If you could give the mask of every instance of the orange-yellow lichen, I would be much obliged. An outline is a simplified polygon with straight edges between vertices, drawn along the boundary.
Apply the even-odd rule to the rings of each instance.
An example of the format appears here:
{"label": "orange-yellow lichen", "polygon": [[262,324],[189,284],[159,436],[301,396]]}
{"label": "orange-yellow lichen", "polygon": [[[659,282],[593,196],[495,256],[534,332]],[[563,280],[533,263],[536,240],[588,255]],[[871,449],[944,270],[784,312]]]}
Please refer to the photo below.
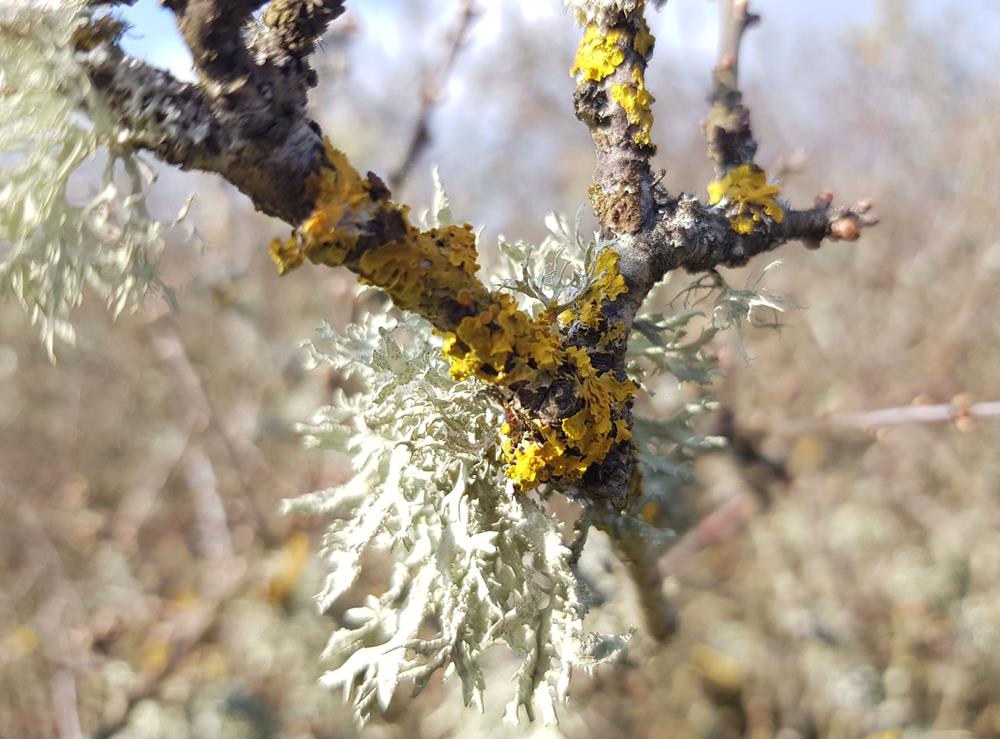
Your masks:
{"label": "orange-yellow lichen", "polygon": [[[613,445],[632,438],[625,412],[638,387],[632,380],[621,380],[612,372],[598,372],[593,366],[586,350],[581,347],[562,347],[558,342],[553,345],[548,320],[537,320],[528,344],[535,347],[533,356],[528,351],[529,363],[545,371],[562,373],[575,379],[577,412],[554,423],[535,421],[513,429],[507,423],[504,429],[503,456],[509,464],[508,475],[524,490],[553,478],[575,479],[584,473],[590,466],[603,460]],[[590,328],[599,328],[615,335],[624,334],[623,327],[609,327],[600,307],[607,302],[613,302],[627,290],[624,279],[617,269],[618,255],[609,249],[598,254],[595,280],[576,306],[560,314],[559,321],[566,323],[575,320]],[[503,376],[518,378],[522,374],[505,366]],[[530,370],[525,376],[537,375],[537,370]],[[488,374],[496,370],[496,366],[489,366]],[[530,334],[521,327],[519,335]],[[538,347],[545,349],[539,357]],[[469,369],[462,364],[463,373]]]}
{"label": "orange-yellow lichen", "polygon": [[784,218],[784,211],[775,199],[781,189],[776,185],[769,183],[765,171],[753,164],[743,164],[727,173],[721,178],[710,182],[708,186],[709,203],[713,205],[718,204],[725,200],[739,207],[730,220],[731,228],[741,234],[748,234],[752,232],[755,224],[762,222],[765,216],[780,224]]}
{"label": "orange-yellow lichen", "polygon": [[639,18],[639,28],[633,40],[633,48],[643,57],[647,59],[655,42],[655,38],[650,31],[647,23],[644,17]]}
{"label": "orange-yellow lichen", "polygon": [[601,309],[605,301],[614,302],[619,295],[628,291],[624,278],[618,270],[618,254],[610,249],[604,249],[598,254],[595,269],[595,279],[576,305],[561,312],[557,318],[563,326],[568,325],[575,320],[589,328],[598,328],[603,315]]}
{"label": "orange-yellow lichen", "polygon": [[561,348],[558,339],[551,335],[547,324],[532,319],[518,308],[513,298],[507,294],[497,294],[494,302],[478,315],[464,317],[454,332],[443,332],[443,353],[449,361],[452,376],[460,380],[473,376],[490,383],[505,386],[528,379],[540,371],[552,370],[559,366]]}
{"label": "orange-yellow lichen", "polygon": [[658,504],[654,501],[648,501],[641,507],[640,514],[641,519],[652,526],[655,522],[658,514]]}
{"label": "orange-yellow lichen", "polygon": [[[549,479],[576,479],[592,465],[603,460],[613,445],[631,438],[626,409],[638,387],[632,381],[618,379],[614,372],[597,372],[584,348],[564,346],[554,331],[553,311],[545,311],[533,318],[521,310],[509,293],[489,293],[478,279],[476,237],[469,225],[455,225],[421,231],[409,223],[407,209],[388,200],[351,166],[344,155],[327,144],[323,162],[308,184],[315,208],[291,240],[274,240],[269,250],[282,274],[307,260],[328,265],[347,265],[363,282],[383,288],[398,306],[429,318],[439,329],[452,376],[459,380],[471,377],[502,387],[539,380],[568,379],[575,385],[571,416],[546,422],[536,418],[505,425],[502,446],[510,477],[525,491]],[[600,307],[628,290],[617,268],[618,255],[606,249],[598,255],[595,281],[573,310],[581,322],[592,328],[607,328]],[[471,314],[459,319],[441,309],[445,301]],[[372,243],[371,224],[378,224],[383,243]]]}
{"label": "orange-yellow lichen", "polygon": [[[331,266],[347,265],[367,284],[375,285],[385,290],[399,307],[428,317],[440,310],[442,298],[452,297],[463,307],[487,302],[487,292],[476,277],[477,263],[476,237],[470,225],[454,225],[422,231],[409,224],[407,209],[373,193],[372,184],[352,167],[343,153],[335,149],[327,141],[322,166],[311,177],[307,186],[314,199],[314,210],[298,229],[296,235],[286,241],[273,240],[269,252],[283,274],[307,260]],[[377,219],[392,229],[384,243],[365,248],[357,248],[367,226]]]}
{"label": "orange-yellow lichen", "polygon": [[573,66],[570,71],[570,75],[575,77],[579,73],[583,74],[582,81],[599,81],[610,75],[624,60],[624,54],[619,44],[624,34],[620,31],[613,31],[603,32],[597,24],[589,24],[577,49]]}
{"label": "orange-yellow lichen", "polygon": [[516,440],[505,438],[502,447],[504,459],[509,463],[507,474],[524,490],[553,478],[574,479],[582,475],[590,466],[603,460],[614,444],[631,439],[631,432],[624,416],[625,409],[639,387],[631,380],[619,380],[613,372],[597,373],[584,348],[574,347],[565,350],[565,358],[578,381],[577,394],[584,404],[579,411],[555,424],[534,421]]}
{"label": "orange-yellow lichen", "polygon": [[359,226],[368,220],[370,213],[377,205],[371,196],[370,183],[359,175],[342,152],[333,148],[327,139],[325,143],[324,160],[319,170],[311,175],[307,184],[307,190],[314,200],[314,210],[297,230],[297,234],[283,243],[279,240],[272,241],[270,252],[282,275],[301,264],[306,260],[336,266],[343,264],[360,236]]}
{"label": "orange-yellow lichen", "polygon": [[634,84],[613,84],[611,90],[611,98],[625,110],[629,123],[640,128],[633,135],[633,140],[638,144],[647,146],[651,145],[650,133],[652,128],[653,118],[650,106],[655,100],[644,84],[644,79],[639,67],[634,67],[632,73]]}

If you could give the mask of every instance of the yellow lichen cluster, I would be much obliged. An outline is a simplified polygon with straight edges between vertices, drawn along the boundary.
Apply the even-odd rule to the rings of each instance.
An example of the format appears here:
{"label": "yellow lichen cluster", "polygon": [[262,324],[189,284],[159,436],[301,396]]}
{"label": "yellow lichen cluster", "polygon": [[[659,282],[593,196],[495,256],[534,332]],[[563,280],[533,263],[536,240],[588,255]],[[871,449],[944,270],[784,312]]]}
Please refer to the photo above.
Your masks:
{"label": "yellow lichen cluster", "polygon": [[614,302],[619,295],[628,291],[624,278],[618,270],[618,254],[610,249],[604,249],[598,254],[594,272],[595,278],[576,305],[560,313],[559,320],[565,326],[575,321],[588,328],[599,328],[603,315],[601,309],[605,301]]}
{"label": "yellow lichen cluster", "polygon": [[[628,404],[639,387],[630,380],[620,380],[611,372],[598,373],[585,349],[578,347],[563,348],[551,335],[548,318],[544,313],[529,326],[511,321],[512,337],[498,341],[492,337],[493,346],[526,345],[515,360],[503,370],[503,377],[514,378],[536,376],[538,371],[558,372],[575,379],[577,403],[583,406],[574,414],[555,423],[533,420],[528,424],[504,425],[503,457],[509,463],[508,474],[522,489],[529,489],[552,478],[576,479],[593,464],[603,460],[613,445],[632,438],[626,416]],[[565,325],[575,321],[588,328],[601,328],[608,337],[624,335],[624,326],[608,327],[600,308],[607,302],[613,302],[627,290],[624,279],[617,269],[618,255],[607,248],[598,255],[595,280],[576,306],[561,313],[558,320]],[[461,372],[467,372],[466,356],[459,357]],[[527,372],[517,370],[522,357],[526,358]],[[496,372],[497,366],[490,365],[488,372]]]}
{"label": "yellow lichen cluster", "polygon": [[507,474],[523,489],[530,489],[553,478],[573,480],[581,476],[590,466],[603,460],[614,444],[631,439],[628,422],[624,416],[625,410],[638,388],[632,380],[620,380],[611,372],[597,373],[585,349],[573,346],[564,352],[579,381],[578,394],[584,405],[577,413],[556,423],[547,423],[536,420],[530,421],[530,428],[513,428],[508,423],[501,429],[505,437],[502,444],[504,458],[509,464]]}
{"label": "yellow lichen cluster", "polygon": [[[406,207],[391,202],[349,164],[345,156],[327,143],[324,161],[308,184],[315,208],[291,239],[273,241],[269,251],[282,274],[307,261],[333,266],[346,265],[364,282],[383,288],[399,307],[423,315],[436,325],[443,338],[443,351],[455,379],[473,378],[516,391],[515,384],[569,379],[575,387],[569,401],[573,414],[549,421],[533,418],[505,426],[503,448],[509,475],[524,491],[550,479],[575,479],[604,458],[614,444],[631,438],[628,421],[628,404],[638,388],[631,380],[621,380],[612,372],[597,372],[584,348],[564,346],[554,331],[552,312],[546,311],[533,318],[521,310],[509,293],[489,293],[476,276],[476,238],[468,224],[420,231],[409,223]],[[571,314],[588,328],[606,328],[601,306],[626,292],[625,280],[617,268],[618,255],[607,249],[598,255],[595,281]],[[446,301],[467,315],[449,319],[441,307]],[[372,243],[371,223],[379,223],[384,243]]]}
{"label": "yellow lichen cluster", "polygon": [[762,222],[765,216],[780,224],[784,217],[784,211],[775,199],[781,189],[776,185],[769,183],[765,171],[753,164],[743,164],[729,172],[721,178],[713,181],[708,185],[709,203],[715,205],[725,200],[738,206],[738,211],[730,219],[730,225],[737,233],[750,234],[753,230],[755,223]]}
{"label": "yellow lichen cluster", "polygon": [[297,234],[284,242],[278,239],[273,240],[269,251],[281,275],[301,265],[305,260],[336,266],[343,264],[360,236],[359,226],[368,220],[377,203],[372,197],[369,183],[352,167],[344,154],[325,141],[325,159],[320,168],[311,176],[307,186],[315,206],[309,218],[300,225]]}
{"label": "yellow lichen cluster", "polygon": [[493,304],[477,315],[465,317],[454,332],[443,332],[443,353],[449,362],[451,375],[459,380],[474,377],[489,383],[505,386],[529,379],[541,372],[556,370],[563,362],[562,349],[557,338],[551,334],[548,323],[532,319],[518,308],[513,298],[507,294],[497,294]]}
{"label": "yellow lichen cluster", "polygon": [[[553,333],[550,317],[546,312],[533,319],[518,309],[509,294],[499,294],[492,305],[480,314],[464,318],[455,332],[444,332],[443,350],[455,379],[473,377],[506,387],[547,375],[550,380],[560,375],[575,381],[575,403],[579,408],[572,416],[551,422],[533,419],[503,426],[503,455],[508,464],[508,475],[522,489],[530,489],[553,478],[576,479],[593,464],[602,461],[613,445],[631,438],[626,415],[627,405],[638,389],[632,380],[619,380],[613,372],[598,373],[585,349],[578,347],[565,348]],[[560,314],[560,321],[566,324],[575,320],[589,328],[598,328],[604,319],[601,310],[602,303],[615,300],[627,290],[623,276],[617,270],[617,253],[605,249],[598,256],[595,281],[575,307]]]}
{"label": "yellow lichen cluster", "polygon": [[634,84],[613,84],[611,90],[611,98],[625,110],[629,123],[640,128],[633,135],[634,142],[639,145],[650,146],[652,142],[650,134],[653,121],[653,117],[650,107],[655,99],[645,86],[643,75],[639,67],[634,67],[632,73]]}
{"label": "yellow lichen cluster", "polygon": [[596,23],[588,25],[578,48],[570,75],[575,77],[579,73],[583,74],[583,81],[599,81],[610,75],[624,60],[624,54],[619,44],[623,36],[622,31],[611,31],[604,33]]}
{"label": "yellow lichen cluster", "polygon": [[[465,306],[487,302],[487,292],[475,275],[478,268],[475,236],[470,225],[455,225],[421,231],[408,223],[408,209],[372,193],[372,185],[351,166],[343,153],[334,149],[327,142],[324,163],[308,184],[314,195],[314,211],[298,230],[297,235],[285,241],[274,239],[269,251],[281,274],[300,265],[306,260],[331,266],[348,265],[364,283],[375,285],[385,290],[399,307],[427,316],[438,310],[443,299],[448,297]],[[364,233],[364,226],[377,218],[394,225],[394,238],[370,248],[356,249]]]}
{"label": "yellow lichen cluster", "polygon": [[640,17],[639,22],[639,28],[633,40],[633,48],[644,58],[648,58],[654,44],[655,40],[644,17]]}

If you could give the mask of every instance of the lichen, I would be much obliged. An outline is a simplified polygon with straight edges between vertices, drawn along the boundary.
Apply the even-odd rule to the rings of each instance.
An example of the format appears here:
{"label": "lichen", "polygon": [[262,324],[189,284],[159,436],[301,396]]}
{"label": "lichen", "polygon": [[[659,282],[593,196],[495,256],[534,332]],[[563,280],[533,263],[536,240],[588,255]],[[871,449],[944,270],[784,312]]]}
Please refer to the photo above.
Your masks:
{"label": "lichen", "polygon": [[[552,478],[575,480],[594,464],[603,460],[614,445],[631,439],[627,411],[638,387],[633,381],[619,379],[613,371],[597,372],[584,348],[557,346],[554,354],[545,357],[554,359],[558,371],[574,380],[574,413],[555,422],[534,420],[521,424],[506,424],[504,433],[503,456],[509,464],[508,475],[523,489],[529,489]],[[574,322],[585,328],[598,330],[602,337],[597,348],[603,350],[608,340],[618,340],[624,336],[624,326],[610,326],[602,311],[602,307],[628,291],[624,278],[617,269],[618,254],[608,248],[598,254],[594,281],[575,305],[559,314],[558,320],[564,327]],[[541,368],[548,371],[550,365]]]}
{"label": "lichen", "polygon": [[652,146],[650,133],[652,128],[653,118],[650,107],[655,99],[645,86],[643,75],[639,67],[634,67],[632,73],[634,84],[625,83],[612,85],[611,92],[612,99],[625,110],[629,123],[639,129],[632,135],[635,143],[644,146]]}
{"label": "lichen", "polygon": [[559,340],[549,331],[549,323],[532,319],[518,308],[513,298],[507,294],[498,294],[494,303],[481,313],[463,318],[455,332],[443,332],[443,351],[451,366],[451,375],[458,380],[474,377],[486,382],[507,387],[515,383],[530,379],[540,371],[555,370],[563,358]]}
{"label": "lichen", "polygon": [[[574,480],[592,465],[603,460],[613,445],[631,438],[627,416],[627,406],[638,388],[631,380],[621,380],[612,372],[599,373],[592,365],[586,350],[578,347],[564,348],[551,331],[551,323],[545,315],[532,319],[518,309],[510,295],[500,294],[495,304],[481,314],[464,318],[456,332],[444,332],[443,351],[450,364],[452,376],[459,380],[474,377],[489,383],[507,387],[535,379],[541,375],[564,378],[572,383],[572,415],[550,421],[533,418],[522,421],[515,418],[501,429],[503,456],[508,465],[507,475],[525,491],[552,479]],[[600,285],[583,300],[583,309],[591,315],[602,288],[612,301],[624,288],[624,281],[614,268],[615,256],[611,270],[599,280]]]}
{"label": "lichen", "polygon": [[709,183],[708,192],[710,204],[715,205],[725,202],[731,207],[730,227],[735,231],[742,234],[750,234],[757,223],[763,223],[766,216],[776,223],[781,223],[784,218],[784,211],[775,198],[781,191],[777,185],[769,183],[765,171],[753,164],[743,164],[727,173],[722,177]]}
{"label": "lichen", "polygon": [[[294,236],[285,241],[273,240],[269,251],[282,275],[307,260],[330,266],[346,265],[358,275],[363,283],[377,286],[385,290],[401,309],[413,311],[437,324],[443,306],[449,301],[462,309],[488,303],[488,293],[476,277],[478,269],[476,239],[470,224],[453,225],[421,231],[409,222],[407,208],[392,202],[369,180],[360,176],[344,155],[326,142],[324,162],[307,184],[314,201],[313,213],[301,224]],[[377,224],[382,243],[371,244],[371,224]]]}
{"label": "lichen", "polygon": [[632,438],[626,413],[639,387],[630,379],[621,380],[611,371],[601,373],[594,368],[585,349],[571,346],[564,356],[577,379],[576,398],[583,403],[579,411],[554,423],[534,419],[526,424],[506,424],[502,447],[503,457],[509,464],[507,475],[525,491],[552,479],[572,480],[579,478],[593,465],[603,460],[614,445]]}
{"label": "lichen", "polygon": [[633,47],[639,55],[644,58],[648,58],[651,52],[655,42],[655,38],[649,29],[649,27],[644,17],[640,17],[638,26],[638,30],[633,40]]}
{"label": "lichen", "polygon": [[582,73],[582,81],[600,81],[613,73],[618,66],[624,61],[624,54],[619,44],[623,36],[622,31],[613,31],[603,32],[598,25],[593,23],[588,25],[578,47],[573,66],[570,71],[570,76],[575,76]]}
{"label": "lichen", "polygon": [[598,254],[595,269],[595,279],[577,305],[560,313],[559,320],[564,325],[568,325],[574,321],[587,328],[600,328],[600,323],[603,317],[602,308],[605,302],[614,302],[619,295],[628,291],[624,278],[618,270],[618,254],[607,248]]}
{"label": "lichen", "polygon": [[[331,266],[345,265],[358,275],[361,281],[385,289],[397,306],[424,316],[436,327],[453,379],[474,378],[506,390],[505,397],[518,398],[518,390],[535,383],[541,389],[558,379],[569,391],[564,403],[546,419],[538,411],[515,414],[504,435],[503,448],[509,476],[524,491],[550,480],[574,480],[605,457],[613,445],[631,438],[628,409],[638,386],[612,371],[598,372],[584,348],[564,346],[555,330],[559,324],[550,310],[533,317],[522,311],[509,293],[488,291],[478,279],[476,237],[469,225],[450,225],[421,231],[409,223],[407,207],[392,203],[372,179],[363,179],[342,154],[327,143],[324,160],[307,185],[314,200],[313,211],[289,240],[272,242],[269,252],[283,274],[307,260]],[[616,253],[607,248],[598,254],[594,281],[569,312],[582,326],[621,338],[621,327],[608,325],[601,308],[627,291]]]}

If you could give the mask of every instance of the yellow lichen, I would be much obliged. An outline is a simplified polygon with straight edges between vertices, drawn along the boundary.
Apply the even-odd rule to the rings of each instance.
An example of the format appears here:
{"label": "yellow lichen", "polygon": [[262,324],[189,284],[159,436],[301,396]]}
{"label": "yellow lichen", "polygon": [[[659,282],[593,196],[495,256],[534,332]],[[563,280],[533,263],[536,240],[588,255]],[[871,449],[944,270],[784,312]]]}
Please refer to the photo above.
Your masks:
{"label": "yellow lichen", "polygon": [[639,29],[633,40],[633,47],[642,57],[647,58],[649,55],[655,42],[655,38],[650,31],[647,23],[644,17],[640,17]]}
{"label": "yellow lichen", "polygon": [[658,513],[658,504],[654,501],[647,501],[642,507],[640,513],[640,518],[648,524],[652,525],[655,523]]}
{"label": "yellow lichen", "polygon": [[[323,161],[307,185],[314,200],[313,211],[290,240],[272,242],[269,252],[283,274],[305,261],[348,267],[366,283],[383,288],[398,306],[429,318],[443,336],[442,349],[455,379],[475,377],[487,383],[509,388],[519,383],[560,378],[571,381],[573,414],[550,421],[533,419],[505,424],[501,446],[509,477],[525,490],[552,479],[576,479],[592,465],[603,460],[613,445],[629,439],[628,406],[638,387],[632,381],[618,379],[614,372],[597,372],[584,348],[564,346],[554,331],[554,311],[545,311],[533,318],[521,310],[509,293],[489,293],[478,279],[476,237],[469,225],[455,225],[422,231],[409,224],[407,209],[388,200],[351,166],[344,155],[327,144]],[[628,291],[615,252],[606,249],[598,255],[593,284],[570,312],[588,327],[607,329],[601,306]],[[382,240],[373,243],[372,223]]]}
{"label": "yellow lichen", "polygon": [[269,254],[276,265],[278,269],[279,274],[283,275],[289,271],[301,265],[304,260],[304,256],[293,239],[286,241],[276,238],[270,243],[269,250]]}
{"label": "yellow lichen", "polygon": [[781,223],[784,218],[784,211],[775,199],[781,189],[776,185],[769,183],[765,171],[753,164],[743,164],[727,173],[722,177],[709,183],[708,188],[709,202],[713,205],[718,204],[725,200],[739,207],[730,219],[730,225],[733,230],[742,234],[751,234],[755,225],[768,217],[776,223]]}
{"label": "yellow lichen", "polygon": [[559,366],[562,352],[558,339],[550,333],[548,323],[532,319],[518,308],[513,298],[507,294],[495,295],[495,301],[480,314],[463,318],[454,332],[443,332],[443,353],[449,361],[451,375],[458,380],[475,377],[490,383],[505,386],[531,378],[540,371],[553,370]]}
{"label": "yellow lichen", "polygon": [[611,90],[611,98],[625,110],[629,123],[640,128],[633,135],[633,140],[638,144],[647,146],[651,145],[650,133],[652,128],[653,118],[650,106],[655,100],[644,84],[644,79],[639,67],[634,67],[632,73],[634,84],[613,84]]}
{"label": "yellow lichen", "polygon": [[[577,479],[592,465],[604,459],[613,445],[631,438],[626,409],[638,388],[631,380],[621,380],[612,372],[597,372],[583,347],[563,347],[550,335],[549,320],[536,320],[530,325],[512,322],[507,339],[501,339],[494,333],[487,339],[477,326],[474,333],[471,319],[465,319],[468,336],[461,340],[462,326],[457,337],[446,336],[446,355],[452,360],[452,373],[461,376],[495,377],[503,385],[536,375],[538,371],[555,372],[574,379],[576,402],[579,408],[575,413],[554,423],[534,421],[513,427],[505,423],[502,448],[504,459],[509,463],[508,474],[523,490],[554,478]],[[624,279],[617,269],[618,255],[609,249],[598,254],[595,280],[576,306],[560,314],[560,322],[577,321],[592,328],[608,328],[600,306],[616,299],[627,290]],[[517,351],[499,356],[503,364],[491,363],[479,368],[475,362],[482,359],[482,348],[455,355],[456,342],[470,348],[473,343],[494,347],[515,345]],[[502,322],[490,311],[489,325],[500,327]],[[616,326],[607,330],[614,335],[624,334],[622,327]],[[527,372],[518,370],[527,363]]]}
{"label": "yellow lichen", "polygon": [[601,306],[607,301],[614,302],[619,295],[628,291],[624,278],[617,269],[619,254],[607,248],[598,254],[595,269],[595,279],[586,292],[573,308],[568,309],[559,314],[558,320],[565,326],[575,321],[589,328],[598,328],[603,315]]}
{"label": "yellow lichen", "polygon": [[604,33],[597,24],[589,24],[577,49],[573,67],[569,70],[571,76],[583,73],[582,81],[599,81],[610,75],[624,60],[624,54],[619,44],[623,36],[621,31],[611,31]]}

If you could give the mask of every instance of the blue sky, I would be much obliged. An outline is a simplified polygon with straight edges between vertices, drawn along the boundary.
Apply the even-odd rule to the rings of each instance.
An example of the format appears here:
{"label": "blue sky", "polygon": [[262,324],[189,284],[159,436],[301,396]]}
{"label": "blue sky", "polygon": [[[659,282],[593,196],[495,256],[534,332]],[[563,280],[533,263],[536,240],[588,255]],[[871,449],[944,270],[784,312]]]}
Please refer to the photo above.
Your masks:
{"label": "blue sky", "polygon": [[[831,21],[841,27],[870,22],[886,0],[841,0],[832,13],[829,3],[812,0],[755,0],[751,7],[763,15],[766,23],[774,23],[801,33],[831,28]],[[126,10],[126,17],[135,25],[124,44],[133,54],[188,77],[186,56],[170,12],[162,8],[157,0],[141,0],[133,7]],[[652,22],[659,41],[699,54],[710,53],[716,38],[716,5],[708,0],[671,0]],[[1000,3],[996,0],[911,0],[907,4],[928,21],[950,23],[958,16],[964,16],[973,32],[983,33],[983,39],[970,39],[970,56],[979,42],[995,42],[1000,34]],[[482,0],[480,4],[488,11],[477,27],[477,42],[488,43],[500,34],[501,6],[518,5],[527,16],[548,16],[563,13],[560,0]],[[399,0],[370,1],[349,3],[350,10],[359,17],[364,28],[378,29],[378,35],[385,39],[388,56],[392,57],[392,48],[400,30],[392,19],[399,6]],[[442,17],[451,18],[454,14],[454,1],[440,0]]]}

